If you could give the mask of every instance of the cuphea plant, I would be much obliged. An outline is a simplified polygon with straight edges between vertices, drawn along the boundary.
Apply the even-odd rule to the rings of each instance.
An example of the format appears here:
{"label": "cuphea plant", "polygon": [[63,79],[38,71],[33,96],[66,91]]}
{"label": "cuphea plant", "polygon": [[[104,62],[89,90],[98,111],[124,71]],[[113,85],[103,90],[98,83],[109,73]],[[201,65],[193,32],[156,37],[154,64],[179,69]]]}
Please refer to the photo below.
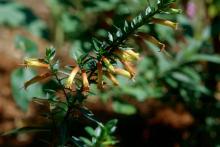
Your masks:
{"label": "cuphea plant", "polygon": [[[45,116],[49,119],[48,123],[42,127],[29,127],[18,129],[10,133],[27,130],[30,131],[48,131],[51,135],[51,145],[58,146],[64,146],[74,144],[78,146],[105,147],[113,145],[118,142],[112,135],[115,129],[117,120],[108,121],[105,125],[97,120],[92,112],[85,107],[84,104],[89,92],[90,84],[97,84],[98,89],[105,89],[106,84],[104,80],[108,79],[115,85],[120,85],[115,76],[120,75],[131,79],[135,79],[135,70],[133,66],[134,61],[139,60],[139,54],[134,49],[126,44],[126,40],[129,38],[134,39],[143,39],[151,43],[156,46],[162,51],[165,49],[165,45],[157,40],[156,38],[139,30],[140,27],[147,24],[161,24],[175,29],[177,28],[177,24],[169,20],[156,18],[155,15],[162,14],[162,13],[167,14],[179,13],[179,10],[172,8],[171,5],[175,0],[158,0],[153,4],[149,5],[143,12],[130,21],[126,21],[122,26],[116,27],[114,33],[108,33],[107,39],[103,41],[96,39],[92,40],[93,47],[90,52],[82,55],[75,60],[73,65],[68,65],[64,67],[60,66],[59,62],[56,58],[56,52],[54,48],[47,48],[46,53],[44,58],[26,58],[23,65],[29,68],[34,67],[45,69],[45,72],[36,76],[24,83],[24,88],[26,89],[33,84],[40,81],[48,78],[55,79],[58,86],[56,89],[46,89],[47,94],[47,98],[34,98],[35,101],[46,102],[49,106],[49,111]],[[91,127],[87,127],[86,130],[91,136],[91,140],[84,137],[74,137],[76,136],[81,136],[75,133],[77,129],[76,127],[78,123],[86,119],[96,123],[98,126],[94,131]],[[163,52],[157,52],[160,54]],[[62,96],[60,93],[61,90]]]}

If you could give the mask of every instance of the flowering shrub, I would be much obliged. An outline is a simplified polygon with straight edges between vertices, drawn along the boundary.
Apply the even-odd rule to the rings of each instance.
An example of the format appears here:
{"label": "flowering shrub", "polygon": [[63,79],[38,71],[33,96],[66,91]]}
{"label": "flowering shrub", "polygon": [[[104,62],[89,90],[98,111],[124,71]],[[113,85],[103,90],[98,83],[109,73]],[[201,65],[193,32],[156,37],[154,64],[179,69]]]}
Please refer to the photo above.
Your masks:
{"label": "flowering shrub", "polygon": [[[121,84],[115,77],[116,75],[120,75],[132,80],[135,80],[135,70],[134,65],[137,60],[141,60],[138,52],[127,44],[126,43],[127,39],[140,40],[145,40],[150,43],[159,48],[158,54],[162,54],[165,50],[165,45],[159,41],[153,36],[139,30],[140,27],[147,24],[158,24],[177,29],[178,25],[175,23],[166,19],[161,19],[156,16],[159,14],[173,14],[181,12],[171,6],[174,0],[158,0],[153,4],[149,4],[146,9],[130,21],[125,21],[123,25],[116,27],[113,33],[108,32],[108,37],[103,41],[96,39],[92,39],[92,47],[91,51],[82,55],[74,60],[74,65],[67,65],[63,67],[60,66],[59,61],[56,57],[56,50],[53,48],[46,48],[45,58],[25,58],[23,66],[30,68],[41,68],[44,72],[35,76],[24,83],[24,89],[28,89],[34,83],[47,79],[55,79],[58,86],[56,90],[52,89],[46,89],[48,97],[44,98],[35,97],[34,100],[40,102],[46,102],[49,106],[49,111],[46,115],[49,121],[43,126],[34,126],[21,128],[5,134],[12,134],[22,131],[45,131],[51,133],[51,139],[50,144],[57,146],[64,146],[74,144],[77,146],[105,147],[115,145],[118,141],[111,135],[114,133],[117,121],[115,119],[104,124],[98,121],[95,117],[93,113],[84,106],[84,103],[90,91],[90,84],[96,84],[98,89],[105,89],[107,79],[117,86]],[[98,125],[95,130],[90,127],[86,127],[86,130],[92,138],[91,139],[84,137],[78,137],[78,134],[74,134],[76,129],[74,125],[83,120],[86,118]],[[60,97],[60,90],[63,93]]]}

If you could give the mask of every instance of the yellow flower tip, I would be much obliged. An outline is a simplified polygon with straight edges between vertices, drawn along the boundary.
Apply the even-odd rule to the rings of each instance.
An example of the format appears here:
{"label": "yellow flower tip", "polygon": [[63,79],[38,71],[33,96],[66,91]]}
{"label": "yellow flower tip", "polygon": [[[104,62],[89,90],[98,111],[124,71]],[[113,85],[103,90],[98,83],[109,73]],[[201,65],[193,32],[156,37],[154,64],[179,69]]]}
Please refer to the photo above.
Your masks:
{"label": "yellow flower tip", "polygon": [[124,76],[131,79],[133,76],[127,71],[123,69],[117,68],[116,67],[115,72],[116,74]]}
{"label": "yellow flower tip", "polygon": [[102,79],[103,72],[102,69],[102,63],[100,61],[97,63],[98,76],[98,80],[97,84],[98,82],[97,86],[100,90],[101,89],[103,88]]}
{"label": "yellow flower tip", "polygon": [[36,67],[49,68],[49,64],[44,63],[42,59],[28,58],[24,60],[24,64],[20,64],[27,67]]}
{"label": "yellow flower tip", "polygon": [[117,80],[111,73],[107,72],[105,74],[109,80],[111,80],[114,85],[117,86],[119,85],[119,82]]}
{"label": "yellow flower tip", "polygon": [[74,68],[73,69],[70,74],[67,80],[66,79],[65,88],[73,89],[72,88],[72,84],[75,77],[79,70],[79,67],[77,66]]}
{"label": "yellow flower tip", "polygon": [[89,91],[89,83],[86,72],[83,68],[82,70],[82,77],[83,87],[83,91]]}
{"label": "yellow flower tip", "polygon": [[102,60],[107,68],[110,72],[114,73],[115,71],[114,67],[107,58],[103,56],[102,59]]}
{"label": "yellow flower tip", "polygon": [[153,18],[152,21],[154,23],[155,23],[167,26],[173,28],[175,30],[179,29],[178,28],[178,23],[173,22],[168,20],[165,20],[157,18]]}
{"label": "yellow flower tip", "polygon": [[136,60],[138,60],[140,58],[139,55],[140,57],[139,53],[137,53],[132,50],[125,50],[126,53]]}
{"label": "yellow flower tip", "polygon": [[113,53],[119,57],[121,59],[129,61],[138,60],[139,58],[139,53],[137,53],[130,49],[131,50],[126,50],[116,49]]}
{"label": "yellow flower tip", "polygon": [[116,49],[113,53],[121,59],[126,60],[128,61],[133,60],[129,54],[128,54],[124,51],[120,49]]}

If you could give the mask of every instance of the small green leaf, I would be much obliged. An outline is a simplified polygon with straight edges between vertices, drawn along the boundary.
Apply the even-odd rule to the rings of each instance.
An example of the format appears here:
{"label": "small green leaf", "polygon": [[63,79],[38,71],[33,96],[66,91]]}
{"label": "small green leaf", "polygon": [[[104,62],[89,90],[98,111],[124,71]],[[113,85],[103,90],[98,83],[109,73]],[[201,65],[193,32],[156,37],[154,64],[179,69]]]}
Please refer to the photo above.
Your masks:
{"label": "small green leaf", "polygon": [[56,54],[56,49],[52,47],[50,48],[46,48],[46,57],[49,61],[53,60]]}
{"label": "small green leaf", "polygon": [[88,134],[92,136],[95,136],[95,130],[94,129],[90,127],[86,127],[85,129]]}
{"label": "small green leaf", "polygon": [[84,137],[79,137],[81,141],[82,140],[86,145],[90,146],[94,145],[93,144],[90,140]]}

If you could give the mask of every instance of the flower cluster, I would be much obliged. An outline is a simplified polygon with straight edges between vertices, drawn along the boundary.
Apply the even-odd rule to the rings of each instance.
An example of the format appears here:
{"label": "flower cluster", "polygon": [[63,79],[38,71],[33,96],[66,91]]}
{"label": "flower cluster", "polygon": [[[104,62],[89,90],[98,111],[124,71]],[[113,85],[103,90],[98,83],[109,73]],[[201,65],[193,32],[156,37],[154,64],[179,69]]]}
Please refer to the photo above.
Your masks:
{"label": "flower cluster", "polygon": [[[131,61],[138,60],[139,58],[139,54],[130,49],[129,50],[117,49],[113,51],[113,55],[123,64],[124,68],[124,69],[113,66],[112,61],[114,60],[113,59],[102,56],[100,60],[101,61],[98,61],[96,65],[97,69],[97,87],[100,89],[102,89],[103,85],[103,76],[105,76],[110,80],[112,81],[114,85],[119,85],[119,83],[115,77],[115,75],[121,75],[131,79],[134,77],[135,73],[133,68],[131,64]],[[89,91],[89,80],[87,76],[86,70],[77,65],[77,66],[74,67],[71,72],[65,83],[65,87],[71,89],[74,82],[74,80],[77,74],[81,73],[82,83],[82,90],[85,91]]]}
{"label": "flower cluster", "polygon": [[[169,27],[173,29],[178,29],[178,24],[168,20],[157,18],[151,17],[158,12],[157,11],[148,7],[143,15],[142,13],[136,18],[134,18],[129,24],[126,20],[123,29],[118,29],[115,34],[109,33],[108,42],[102,42],[101,46],[94,45],[95,49],[96,47],[95,57],[90,60],[96,60],[95,61],[95,68],[84,68],[84,63],[79,63],[74,66],[71,71],[66,78],[65,83],[64,81],[63,87],[66,89],[72,90],[74,85],[76,84],[76,77],[79,77],[81,83],[79,87],[75,86],[76,88],[80,89],[84,92],[87,91],[88,93],[91,81],[91,77],[96,77],[95,81],[99,89],[102,89],[104,84],[103,79],[104,76],[110,80],[115,85],[119,85],[119,83],[115,77],[116,75],[120,75],[126,77],[130,79],[134,79],[135,74],[135,70],[132,64],[132,62],[139,59],[139,53],[137,53],[131,48],[126,48],[120,47],[129,35],[133,35],[137,39],[145,40],[155,45],[162,51],[165,49],[165,45],[159,41],[153,36],[150,35],[143,32],[137,32],[137,29],[141,26],[146,22],[156,24],[164,25]],[[36,59],[28,58],[30,59],[25,59],[24,64],[27,67],[40,67],[49,69],[50,71],[44,74],[39,75],[33,78],[25,83],[25,88],[34,83],[54,75],[53,70],[50,65],[49,60],[40,59]],[[164,4],[169,3],[167,2],[158,0],[158,10]],[[47,50],[45,54],[52,57],[53,51],[51,55],[48,49],[48,53]],[[124,67],[118,67],[116,62],[120,62]],[[170,11],[177,12],[176,9],[171,8]],[[87,60],[88,58],[90,61],[89,54]],[[88,77],[88,73],[90,74]]]}
{"label": "flower cluster", "polygon": [[[102,88],[103,81],[102,80],[103,73],[109,80],[111,80],[114,85],[119,85],[119,83],[116,79],[114,75],[119,75],[132,79],[134,78],[135,72],[131,62],[139,59],[139,53],[134,52],[132,49],[130,49],[124,50],[120,48],[113,50],[113,56],[114,56],[122,63],[124,68],[119,68],[112,65],[114,64],[110,63],[115,61],[115,59],[104,57],[106,56],[102,56],[101,61],[100,60],[97,64],[98,76],[98,88]],[[102,70],[104,69],[104,73]],[[103,68],[104,65],[105,69]]]}

